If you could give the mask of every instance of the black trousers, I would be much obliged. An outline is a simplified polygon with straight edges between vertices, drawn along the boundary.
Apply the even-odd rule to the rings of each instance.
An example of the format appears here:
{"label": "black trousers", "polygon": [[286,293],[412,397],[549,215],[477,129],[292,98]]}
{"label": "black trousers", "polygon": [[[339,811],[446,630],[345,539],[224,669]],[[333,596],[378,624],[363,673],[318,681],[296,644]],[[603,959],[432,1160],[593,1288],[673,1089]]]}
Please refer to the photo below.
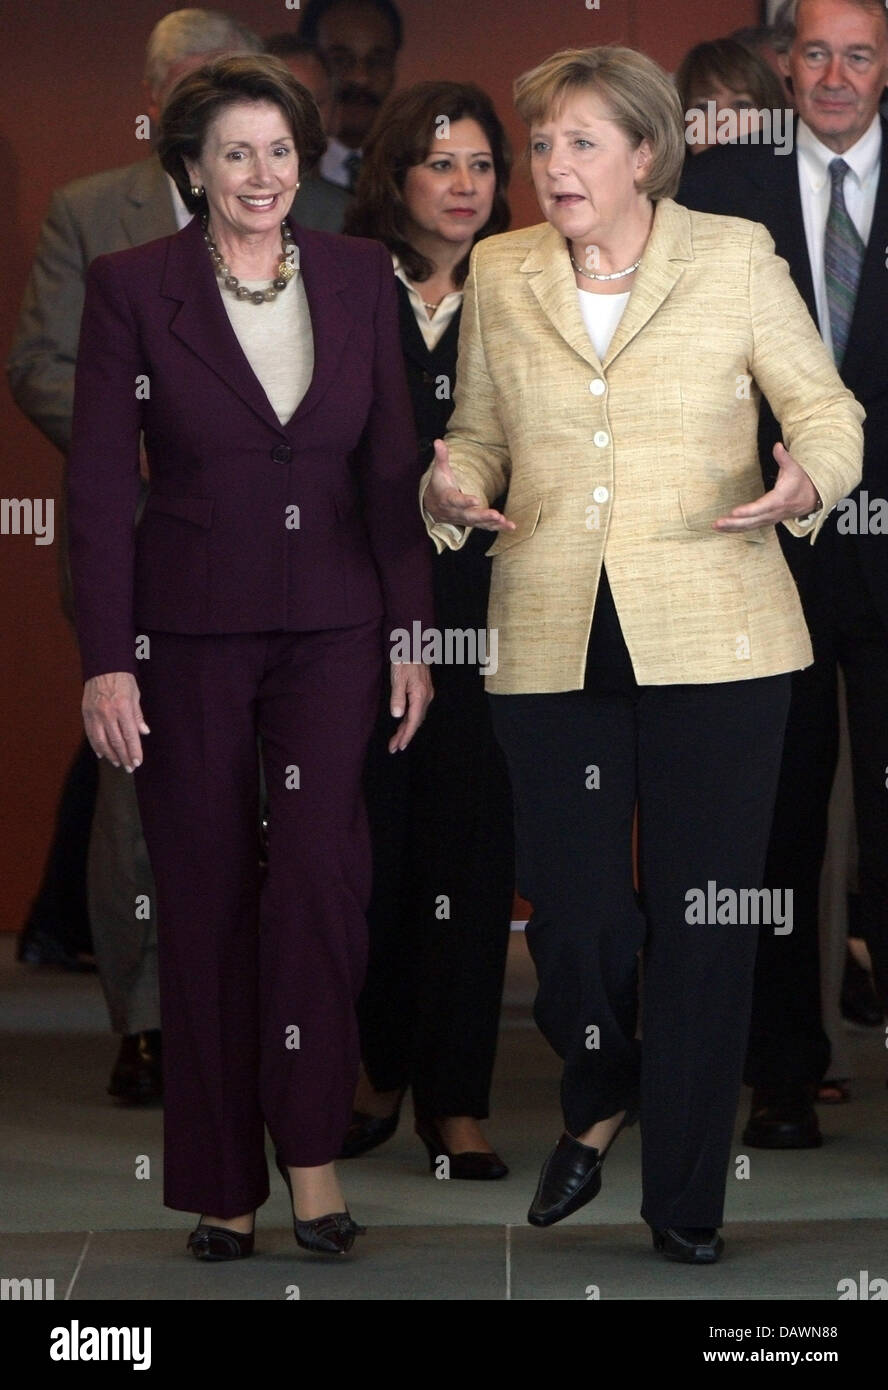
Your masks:
{"label": "black trousers", "polygon": [[434,667],[435,697],[423,726],[406,752],[390,755],[385,747],[397,723],[388,715],[388,695],[381,708],[365,766],[364,786],[373,848],[373,891],[368,911],[369,953],[367,976],[358,1007],[362,1060],[373,1086],[381,1091],[411,1086],[416,1113],[423,1116],[488,1115],[514,888],[514,854],[511,797],[503,755],[494,738],[480,675],[475,667]]}
{"label": "black trousers", "polygon": [[[575,1135],[640,1099],[643,1155],[643,1217],[653,1226],[718,1227],[722,1222],[726,1177],[747,1037],[758,929],[753,925],[688,922],[690,890],[755,889],[761,884],[789,697],[789,675],[710,685],[642,687],[626,684],[612,659],[613,680],[588,681],[586,691],[490,697],[496,734],[506,754],[515,802],[519,891],[534,905],[526,936],[540,978],[534,1018],[564,1064],[561,1094],[566,1129]],[[636,800],[639,812],[640,893],[633,886],[631,832]],[[643,946],[642,1043],[637,1042],[637,954]]]}
{"label": "black trousers", "polygon": [[792,697],[764,883],[794,890],[795,914],[793,934],[781,938],[762,932],[756,971],[752,1021],[744,1077],[750,1085],[775,1088],[817,1083],[826,1075],[830,1060],[829,1043],[822,1024],[818,933],[819,883],[827,836],[827,815],[838,750],[837,668],[840,664],[845,678],[858,844],[862,932],[870,949],[879,996],[888,1009],[888,636],[859,572],[856,550],[850,538],[824,532],[822,553],[804,578],[802,597],[815,651],[814,665],[793,675]]}

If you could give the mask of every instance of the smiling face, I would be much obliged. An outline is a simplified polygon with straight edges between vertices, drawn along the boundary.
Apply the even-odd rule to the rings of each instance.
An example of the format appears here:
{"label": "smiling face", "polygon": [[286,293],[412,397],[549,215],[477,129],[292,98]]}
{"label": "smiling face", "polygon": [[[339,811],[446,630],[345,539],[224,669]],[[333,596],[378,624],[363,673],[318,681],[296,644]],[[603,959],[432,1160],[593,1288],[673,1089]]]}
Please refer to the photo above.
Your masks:
{"label": "smiling face", "polygon": [[448,138],[434,138],[426,160],[422,164],[411,166],[406,173],[403,195],[409,219],[406,240],[437,238],[451,244],[469,244],[490,218],[495,190],[496,178],[490,144],[482,128],[474,119],[465,118],[451,123]]}
{"label": "smiling face", "polygon": [[299,160],[292,131],[282,110],[271,101],[237,102],[224,108],[208,126],[199,160],[185,162],[192,183],[204,186],[208,200],[211,230],[216,239],[277,232],[293,201],[299,178]]}
{"label": "smiling face", "polygon": [[531,172],[543,215],[568,239],[581,244],[596,244],[637,214],[648,201],[645,194],[638,192],[637,181],[649,166],[652,152],[646,140],[635,149],[604,103],[593,91],[568,92],[560,108],[530,130]]}
{"label": "smiling face", "polygon": [[840,0],[803,0],[798,9],[795,40],[788,54],[781,57],[784,71],[792,80],[796,105],[802,119],[826,146],[840,154],[862,137],[877,113],[881,94],[888,78],[888,25],[883,14]]}

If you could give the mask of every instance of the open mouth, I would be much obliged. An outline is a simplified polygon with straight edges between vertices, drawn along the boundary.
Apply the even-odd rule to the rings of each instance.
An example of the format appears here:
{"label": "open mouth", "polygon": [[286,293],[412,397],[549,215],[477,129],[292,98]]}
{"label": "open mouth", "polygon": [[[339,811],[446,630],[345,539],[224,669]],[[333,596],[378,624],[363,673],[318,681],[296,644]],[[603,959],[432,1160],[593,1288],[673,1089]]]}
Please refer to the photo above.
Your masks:
{"label": "open mouth", "polygon": [[276,201],[277,195],[267,195],[259,196],[239,195],[239,200],[247,206],[255,210],[266,210],[272,207]]}

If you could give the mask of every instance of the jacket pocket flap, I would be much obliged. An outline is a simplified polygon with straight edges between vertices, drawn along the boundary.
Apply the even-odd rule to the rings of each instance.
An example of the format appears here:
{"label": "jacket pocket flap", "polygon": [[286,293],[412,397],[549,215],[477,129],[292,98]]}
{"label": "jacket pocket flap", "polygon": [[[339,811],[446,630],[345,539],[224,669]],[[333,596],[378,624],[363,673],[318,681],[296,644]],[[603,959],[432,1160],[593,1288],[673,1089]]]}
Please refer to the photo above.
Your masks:
{"label": "jacket pocket flap", "polygon": [[215,503],[214,499],[192,496],[174,497],[151,492],[148,497],[145,507],[145,514],[158,513],[174,516],[204,528],[209,528],[212,524]]}
{"label": "jacket pocket flap", "polygon": [[713,529],[714,522],[721,517],[728,515],[735,505],[739,505],[735,500],[729,501],[720,498],[713,501],[701,502],[700,498],[695,499],[679,491],[679,503],[685,528],[690,531],[708,533],[714,536],[724,535],[738,537],[753,543],[764,543],[766,539],[766,530],[761,528],[744,532],[720,533]]}
{"label": "jacket pocket flap", "polygon": [[541,499],[537,498],[516,508],[505,507],[503,514],[517,525],[515,531],[502,531],[498,533],[494,542],[485,553],[489,557],[494,556],[529,538],[536,529],[541,511]]}

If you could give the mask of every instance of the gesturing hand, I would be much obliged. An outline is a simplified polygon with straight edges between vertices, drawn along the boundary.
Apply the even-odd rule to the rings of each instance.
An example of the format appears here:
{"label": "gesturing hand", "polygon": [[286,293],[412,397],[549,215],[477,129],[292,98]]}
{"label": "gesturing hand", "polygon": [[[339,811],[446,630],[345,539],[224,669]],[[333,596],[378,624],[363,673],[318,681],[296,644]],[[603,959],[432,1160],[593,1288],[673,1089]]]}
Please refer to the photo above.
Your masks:
{"label": "gesturing hand", "polygon": [[435,457],[434,468],[424,495],[423,505],[435,521],[496,531],[517,529],[515,524],[498,511],[484,507],[478,498],[463,493],[456,482],[449,464],[449,451],[442,440],[434,440]]}
{"label": "gesturing hand", "polygon": [[141,710],[139,689],[134,676],[128,672],[115,672],[92,677],[85,683],[82,704],[82,710],[86,734],[92,748],[99,757],[107,757],[115,768],[122,764],[130,773],[143,762],[140,735],[150,732]]}
{"label": "gesturing hand", "polygon": [[774,525],[786,519],[804,517],[822,505],[813,482],[782,444],[774,445],[773,454],[779,470],[775,486],[756,500],[736,507],[725,517],[720,518],[713,524],[716,530],[724,532],[743,532]]}

